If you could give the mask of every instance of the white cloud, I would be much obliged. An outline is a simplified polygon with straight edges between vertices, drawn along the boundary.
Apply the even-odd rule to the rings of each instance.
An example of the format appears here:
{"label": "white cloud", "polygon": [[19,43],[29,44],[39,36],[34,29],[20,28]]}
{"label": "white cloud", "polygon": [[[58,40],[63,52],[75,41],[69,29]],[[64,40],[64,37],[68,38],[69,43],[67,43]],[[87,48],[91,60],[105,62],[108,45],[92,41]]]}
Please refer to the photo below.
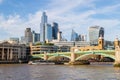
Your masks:
{"label": "white cloud", "polygon": [[[120,32],[114,28],[120,26],[120,19],[98,19],[92,18],[92,15],[101,14],[111,13],[112,11],[116,11],[120,6],[119,4],[116,5],[103,7],[99,9],[96,9],[94,4],[96,0],[75,0],[77,1],[73,0],[69,1],[70,0],[52,0],[50,4],[49,2],[47,13],[49,21],[49,23],[52,23],[54,21],[59,23],[59,28],[60,26],[61,31],[63,31],[63,35],[68,39],[70,39],[71,33],[72,28],[77,32],[80,34],[87,34],[88,30],[88,27],[91,26],[97,25],[101,26],[105,28],[105,32],[106,38],[104,39],[112,39],[111,35],[108,34],[112,33],[113,36],[119,33],[120,33]],[[6,18],[2,15],[0,15],[0,29],[4,30],[4,32],[7,32],[6,37],[8,34],[9,38],[11,35],[12,37],[15,36],[15,37],[17,36],[21,37],[20,36],[24,35],[24,31],[26,27],[31,27],[33,31],[34,30],[38,32],[40,31],[40,27],[41,15],[42,12],[40,11],[35,12],[35,14],[29,14],[27,18],[28,19],[22,18],[20,17],[22,16],[15,14],[17,15],[10,15]],[[91,9],[83,11],[74,12],[75,9],[83,8],[86,7],[91,8]],[[115,32],[112,32],[113,31]]]}
{"label": "white cloud", "polygon": [[48,8],[48,12],[49,12],[53,15],[59,16],[62,15],[60,16],[65,15],[66,12],[66,14],[73,13],[74,13],[73,10],[79,7],[80,8],[84,7],[82,6],[87,7],[93,7],[92,1],[93,2],[95,1],[93,0],[86,0],[88,1],[82,0],[75,0],[77,1],[72,0],[68,1],[70,0],[58,0],[60,1],[56,0],[52,0],[50,4],[48,4],[49,10]]}
{"label": "white cloud", "polygon": [[[7,39],[11,37],[19,37],[24,36],[24,32],[27,27],[30,27],[31,29],[37,31],[35,32],[40,32],[40,28],[41,14],[43,12],[39,11],[34,14],[29,14],[27,18],[28,19],[23,18],[19,15],[10,15],[7,17],[2,16],[4,15],[0,15],[0,29],[4,31],[0,32],[0,35],[1,36],[4,34],[4,36],[7,36],[5,37],[4,38]],[[0,39],[2,38],[0,37]],[[2,39],[3,40],[3,36]]]}
{"label": "white cloud", "polygon": [[[66,37],[68,37],[68,35],[70,40],[70,33],[71,34],[69,30],[71,30],[73,28],[79,33],[83,34],[87,33],[88,30],[87,30],[89,26],[92,26],[97,25],[101,26],[105,28],[105,31],[106,35],[105,33],[106,38],[104,39],[109,39],[113,40],[113,37],[110,37],[112,36],[108,34],[110,33],[114,35],[119,34],[117,31],[117,33],[115,32],[111,32],[110,28],[111,29],[115,31],[115,27],[116,27],[120,26],[120,19],[112,19],[110,18],[106,19],[108,18],[100,19],[101,18],[96,19],[92,18],[92,15],[102,14],[106,15],[114,13],[118,13],[117,9],[119,9],[120,5],[120,4],[118,4],[107,6],[109,5],[99,8],[97,8],[93,5],[95,4],[94,1],[96,0],[89,0],[89,2],[88,3],[84,3],[87,1],[83,0],[73,1],[72,3],[72,1],[67,3],[67,0],[63,0],[60,2],[56,2],[55,1],[54,6],[52,6],[53,9],[52,8],[54,15],[49,13],[47,14],[50,15],[50,19],[53,20],[54,20],[60,23],[60,26],[63,31],[66,31],[62,33],[65,33]],[[80,12],[74,12],[74,9],[84,7],[87,5],[89,5],[86,7],[93,7],[93,9],[84,11],[85,12],[78,11]],[[55,6],[58,5],[58,7],[54,8],[53,8]],[[47,11],[50,12],[50,11],[51,10]],[[114,14],[113,16],[115,16]],[[73,4],[75,5],[72,5]],[[89,6],[90,5],[92,6]]]}
{"label": "white cloud", "polygon": [[114,13],[119,12],[115,10],[120,9],[120,4],[115,4],[117,5],[112,5],[100,8],[101,9],[96,9],[96,12],[99,14],[105,14],[110,13]]}
{"label": "white cloud", "polygon": [[13,15],[15,16],[10,16],[6,19],[5,17],[1,19],[0,23],[0,27],[4,29],[5,32],[7,32],[7,35],[5,36],[15,36],[19,34],[20,34],[20,29],[23,28],[19,26],[21,26],[23,21],[21,20],[19,15]]}

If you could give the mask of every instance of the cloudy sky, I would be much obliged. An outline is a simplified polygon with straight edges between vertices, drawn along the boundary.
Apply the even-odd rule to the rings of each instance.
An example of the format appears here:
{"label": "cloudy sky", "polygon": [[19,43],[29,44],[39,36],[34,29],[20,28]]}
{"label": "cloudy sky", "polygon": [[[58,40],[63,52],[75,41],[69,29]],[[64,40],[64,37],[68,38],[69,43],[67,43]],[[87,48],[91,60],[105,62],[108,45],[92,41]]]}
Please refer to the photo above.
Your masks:
{"label": "cloudy sky", "polygon": [[69,39],[70,39],[72,29],[74,29],[77,33],[81,34],[85,34],[88,35],[88,28],[91,26],[97,25],[105,28],[105,39],[108,40],[114,40],[117,36],[119,39],[120,35],[120,0],[0,0],[0,40],[3,40],[8,39],[11,37],[17,37],[24,36],[24,34],[25,28],[29,27],[36,31],[36,32],[40,32],[40,27],[41,15],[43,11],[46,11],[48,16],[48,21],[51,25],[53,21],[54,22],[57,22],[59,25],[60,30],[64,33],[63,34],[64,38]]}

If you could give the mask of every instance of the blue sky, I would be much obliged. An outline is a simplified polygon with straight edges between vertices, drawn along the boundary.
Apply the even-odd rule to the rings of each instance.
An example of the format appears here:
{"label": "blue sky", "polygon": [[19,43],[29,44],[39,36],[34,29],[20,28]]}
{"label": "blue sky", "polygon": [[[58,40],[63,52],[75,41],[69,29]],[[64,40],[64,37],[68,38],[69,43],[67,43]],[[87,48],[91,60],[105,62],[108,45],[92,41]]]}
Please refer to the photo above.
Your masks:
{"label": "blue sky", "polygon": [[82,34],[88,35],[88,28],[91,26],[97,25],[105,28],[105,39],[108,40],[114,40],[116,37],[120,38],[120,0],[0,0],[0,40],[3,40],[8,39],[11,37],[17,37],[24,36],[24,34],[25,28],[29,27],[36,31],[37,32],[41,31],[40,30],[40,27],[41,15],[43,11],[46,11],[48,16],[48,21],[51,25],[52,23],[53,22],[57,22],[59,25],[60,30],[63,32],[63,36],[68,39],[70,39],[72,29],[74,29],[77,33]]}

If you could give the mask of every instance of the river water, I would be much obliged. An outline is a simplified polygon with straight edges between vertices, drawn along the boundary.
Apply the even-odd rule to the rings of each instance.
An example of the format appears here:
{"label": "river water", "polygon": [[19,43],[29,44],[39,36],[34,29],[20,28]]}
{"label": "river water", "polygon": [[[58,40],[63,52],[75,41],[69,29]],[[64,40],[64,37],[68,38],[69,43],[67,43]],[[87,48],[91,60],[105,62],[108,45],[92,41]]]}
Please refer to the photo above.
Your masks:
{"label": "river water", "polygon": [[82,65],[77,66],[63,65],[36,65],[20,64],[0,64],[0,80],[120,80],[120,68],[114,68],[112,65],[108,64],[102,64]]}

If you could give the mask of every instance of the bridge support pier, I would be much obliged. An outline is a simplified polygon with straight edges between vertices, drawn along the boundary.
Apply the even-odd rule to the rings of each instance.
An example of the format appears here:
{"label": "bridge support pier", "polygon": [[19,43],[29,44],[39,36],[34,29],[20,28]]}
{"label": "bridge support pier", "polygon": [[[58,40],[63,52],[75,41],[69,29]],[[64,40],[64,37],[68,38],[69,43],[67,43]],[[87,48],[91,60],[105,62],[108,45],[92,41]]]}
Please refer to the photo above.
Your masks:
{"label": "bridge support pier", "polygon": [[120,67],[120,50],[119,45],[117,48],[116,46],[115,53],[115,61],[114,66],[116,67]]}
{"label": "bridge support pier", "polygon": [[71,54],[71,59],[69,63],[71,65],[86,65],[91,64],[89,62],[85,60],[77,61],[75,60],[77,56],[76,55],[73,51]]}
{"label": "bridge support pier", "polygon": [[47,53],[44,53],[44,60],[47,61],[48,60],[48,56]]}
{"label": "bridge support pier", "polygon": [[76,57],[74,52],[71,52],[71,59],[69,63],[70,64],[74,65],[76,62],[75,61],[75,57]]}
{"label": "bridge support pier", "polygon": [[73,51],[71,54],[71,62],[75,62],[75,53]]}

